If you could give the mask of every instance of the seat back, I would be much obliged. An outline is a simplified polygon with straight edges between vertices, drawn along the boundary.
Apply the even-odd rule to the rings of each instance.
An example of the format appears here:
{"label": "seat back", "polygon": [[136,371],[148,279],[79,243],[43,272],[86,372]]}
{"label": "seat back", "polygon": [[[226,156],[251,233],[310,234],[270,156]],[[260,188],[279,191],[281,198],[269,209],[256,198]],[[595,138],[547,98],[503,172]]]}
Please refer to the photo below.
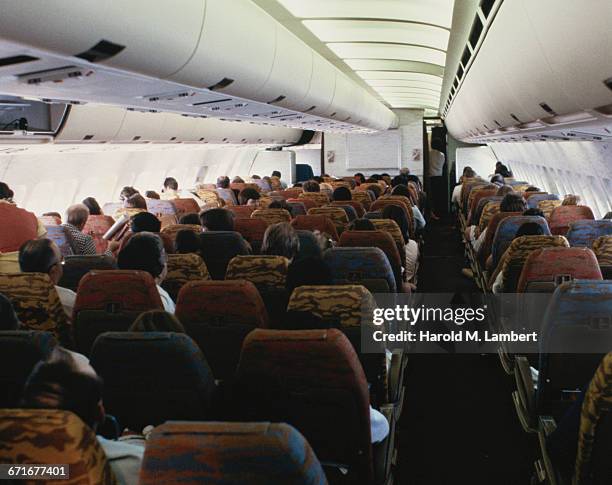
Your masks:
{"label": "seat back", "polygon": [[61,344],[70,348],[73,344],[72,326],[63,308],[57,292],[48,275],[40,273],[12,273],[10,274],[0,274],[0,292],[9,298],[21,323],[29,329],[51,332]]}
{"label": "seat back", "polygon": [[470,208],[468,214],[468,225],[476,225],[479,223],[481,214],[484,207],[485,206],[480,204],[484,200],[490,201],[492,197],[496,197],[497,188],[481,188],[483,189],[478,189],[472,192],[474,196],[470,204]]}
{"label": "seat back", "polygon": [[180,199],[175,199],[171,201],[175,207],[176,211],[177,217],[179,217],[185,214],[192,213],[199,213],[200,209],[199,205],[194,199],[190,198],[178,198]]}
{"label": "seat back", "polygon": [[215,189],[198,189],[196,192],[197,196],[202,200],[203,204],[212,207],[219,207],[223,203],[221,198]]}
{"label": "seat back", "polygon": [[366,211],[370,209],[371,204],[373,200],[372,199],[367,191],[353,190],[351,192],[353,200],[357,202],[361,203]]}
{"label": "seat back", "polygon": [[51,225],[45,226],[47,233],[45,237],[55,242],[59,248],[62,255],[65,256],[73,255],[74,253],[72,246],[72,242],[66,228],[61,225]]}
{"label": "seat back", "polygon": [[530,253],[525,261],[520,276],[516,292],[548,292],[552,293],[559,284],[576,279],[602,280],[602,275],[597,260],[593,252],[587,248],[550,247],[537,249]]}
{"label": "seat back", "polygon": [[322,215],[306,215],[304,216],[298,216],[291,221],[291,225],[297,230],[308,230],[313,231],[317,230],[328,235],[330,237],[335,241],[339,239],[336,227],[329,217]]}
{"label": "seat back", "polygon": [[345,228],[348,223],[348,218],[346,212],[342,208],[333,206],[326,206],[324,207],[319,207],[313,208],[308,210],[308,215],[321,215],[329,218],[334,224],[339,235]]}
{"label": "seat back", "polygon": [[215,386],[213,374],[202,352],[188,335],[168,332],[107,332],[97,338],[91,352],[91,364],[104,381],[104,404],[107,411],[118,419],[121,426],[139,430],[148,425],[156,425],[170,419],[185,420],[203,420],[211,417],[212,399]]}
{"label": "seat back", "polygon": [[544,235],[550,235],[551,233],[545,219],[543,217],[535,216],[512,216],[504,219],[499,223],[492,244],[492,250],[493,268],[497,267],[500,259],[515,237],[518,230],[524,223],[535,223],[541,226],[544,232]]}
{"label": "seat back", "polygon": [[252,282],[261,291],[270,288],[284,289],[289,262],[286,257],[269,255],[247,255],[233,257],[228,264],[225,280],[246,280]]}
{"label": "seat back", "polygon": [[[485,206],[483,207],[478,220],[478,226],[479,234],[487,228],[489,223],[492,219],[494,215],[500,212],[501,199],[496,201],[492,201],[486,202]],[[482,200],[487,200],[487,198]]]}
{"label": "seat back", "polygon": [[240,419],[286,422],[296,427],[305,437],[321,460],[341,464],[347,468],[350,479],[370,484],[373,474],[367,381],[355,352],[347,338],[338,329],[295,331],[279,331],[256,329],[246,338],[236,376],[236,389],[239,396],[238,402],[250,404],[239,408],[238,415]]}
{"label": "seat back", "polygon": [[284,484],[289,485],[326,485],[327,481],[321,465],[307,441],[295,428],[284,423],[168,422],[156,428],[147,441],[139,483],[143,485],[155,485],[162,483],[169,485],[204,483],[211,485],[224,485],[230,483],[248,483],[252,485]]}
{"label": "seat back", "polygon": [[111,256],[99,254],[97,255],[81,255],[67,256],[65,259],[62,278],[58,284],[61,287],[68,288],[76,292],[79,284],[83,276],[92,270],[108,270],[117,269],[116,261]]}
{"label": "seat back", "polygon": [[263,301],[254,284],[244,280],[231,280],[227,281],[200,281],[187,283],[181,290],[177,299],[176,314],[188,333],[204,352],[216,378],[221,379],[232,377],[237,365],[243,340],[247,334],[255,328],[268,326],[268,315]]}
{"label": "seat back", "polygon": [[287,199],[298,198],[301,193],[303,193],[303,189],[300,187],[297,187],[293,188],[288,188],[279,192],[279,195],[282,195],[287,201]]}
{"label": "seat back", "polygon": [[177,216],[177,210],[175,206],[172,201],[168,200],[152,199],[146,199],[147,211],[153,214],[158,217],[165,216]]}
{"label": "seat back", "polygon": [[559,199],[558,195],[554,194],[542,193],[526,193],[531,194],[527,199],[527,207],[530,209],[534,208],[534,209],[539,207],[540,202],[547,200],[558,201]]}
{"label": "seat back", "polygon": [[119,202],[108,202],[103,205],[102,210],[102,211],[105,215],[109,215],[114,214],[123,207],[123,203]]}
{"label": "seat back", "polygon": [[491,253],[494,239],[500,222],[509,217],[520,216],[521,212],[499,212],[494,214],[486,227],[486,234],[482,245],[478,253],[478,256],[481,264],[484,265],[486,260]]}
{"label": "seat back", "polygon": [[167,264],[167,275],[161,285],[169,294],[175,302],[179,292],[183,285],[191,281],[195,281],[210,280],[210,276],[206,265],[202,259],[198,254],[190,253],[186,254],[174,254],[168,255]]}
{"label": "seat back", "polygon": [[[51,409],[0,409],[0,435],[2,439],[0,450],[0,462],[13,465],[59,463],[67,465],[70,479],[67,483],[87,485],[114,485],[118,483],[112,471],[105,454],[93,431],[74,414],[68,411]],[[40,483],[38,480],[24,483]]]}
{"label": "seat back", "polygon": [[549,220],[553,210],[557,207],[561,206],[562,201],[558,200],[544,200],[538,202],[537,208],[543,212],[546,219]]}
{"label": "seat back", "polygon": [[299,194],[298,199],[305,199],[310,200],[316,204],[317,206],[321,206],[329,204],[330,200],[328,196],[324,193],[320,192],[303,192]]}
{"label": "seat back", "polygon": [[291,222],[291,214],[285,209],[271,209],[257,209],[251,214],[251,218],[261,219],[268,225],[285,222]]}
{"label": "seat back", "polygon": [[24,385],[27,379],[36,363],[47,358],[57,342],[51,333],[34,331],[0,331],[0,385],[2,389],[0,396],[0,408],[18,407]]}
{"label": "seat back", "polygon": [[594,220],[595,218],[590,208],[586,206],[567,205],[569,206],[560,206],[553,209],[548,220],[552,235],[553,234],[565,235],[569,228],[571,222],[582,220]]}
{"label": "seat back", "polygon": [[300,201],[301,202],[287,202],[288,207],[289,205],[291,216],[292,218],[297,216],[300,215],[306,215],[307,213],[307,209],[304,203]]}
{"label": "seat back", "polygon": [[351,222],[357,218],[357,213],[355,209],[352,205],[348,204],[332,203],[326,207],[337,207],[343,209],[347,217],[349,223],[350,222]]}
{"label": "seat back", "polygon": [[265,232],[268,226],[265,220],[258,218],[239,218],[234,221],[234,230],[242,235],[242,236],[251,246],[254,252],[258,253],[262,245]]}
{"label": "seat back", "polygon": [[95,340],[101,333],[112,331],[126,331],[140,313],[154,309],[163,309],[162,301],[151,274],[142,271],[122,270],[108,270],[104,271],[91,271],[82,278],[77,293],[73,316],[74,324],[74,333],[77,350],[87,356]]}
{"label": "seat back", "polygon": [[594,241],[593,246],[593,250],[597,258],[604,279],[612,279],[612,236],[601,236]]}
{"label": "seat back", "polygon": [[62,224],[62,223],[61,219],[56,216],[48,215],[42,215],[44,216],[39,216],[38,219],[42,224],[46,226],[48,225],[52,226],[53,225],[58,225]]}
{"label": "seat back", "polygon": [[336,206],[340,206],[340,207],[348,205],[354,209],[356,217],[361,218],[365,214],[365,210],[364,206],[361,201],[353,200],[346,201],[335,201],[331,202],[331,205]]}
{"label": "seat back", "polygon": [[184,230],[190,230],[199,235],[202,231],[202,227],[200,225],[192,224],[173,224],[163,228],[160,233],[168,238],[175,244],[176,238],[179,231]]}
{"label": "seat back", "polygon": [[112,227],[115,221],[111,216],[103,215],[90,215],[87,220],[82,232],[89,235],[93,238],[96,248],[96,253],[101,254],[107,250],[108,242],[103,237],[106,232]]}
{"label": "seat back", "polygon": [[540,338],[540,360],[536,403],[538,414],[549,414],[558,419],[562,416],[570,402],[564,397],[564,390],[573,391],[580,388],[591,378],[604,355],[609,351],[609,344],[612,340],[612,281],[575,280],[561,285],[554,292],[546,313]]}
{"label": "seat back", "polygon": [[204,260],[212,278],[218,280],[224,279],[228,262],[235,256],[249,254],[248,246],[242,237],[238,232],[230,231],[206,231],[200,234],[200,254]]}
{"label": "seat back", "polygon": [[581,220],[572,222],[569,225],[569,229],[566,236],[571,246],[576,246],[592,248],[594,242],[598,237],[612,235],[612,220]]}
{"label": "seat back", "polygon": [[402,196],[386,196],[375,201],[370,207],[370,211],[379,211],[382,213],[385,207],[391,205],[400,207],[403,211],[409,223],[409,235],[414,238],[415,234],[415,222],[411,204],[407,198]]}
{"label": "seat back", "polygon": [[361,248],[357,247],[337,247],[326,250],[324,254],[324,260],[330,268],[333,276],[334,284],[342,285],[351,284],[362,285],[373,293],[394,293],[397,289],[393,271],[386,256],[382,250],[376,247]]}
{"label": "seat back", "polygon": [[228,206],[226,209],[231,211],[234,215],[235,220],[242,219],[249,219],[254,211],[257,209],[253,206],[235,205],[236,206]]}

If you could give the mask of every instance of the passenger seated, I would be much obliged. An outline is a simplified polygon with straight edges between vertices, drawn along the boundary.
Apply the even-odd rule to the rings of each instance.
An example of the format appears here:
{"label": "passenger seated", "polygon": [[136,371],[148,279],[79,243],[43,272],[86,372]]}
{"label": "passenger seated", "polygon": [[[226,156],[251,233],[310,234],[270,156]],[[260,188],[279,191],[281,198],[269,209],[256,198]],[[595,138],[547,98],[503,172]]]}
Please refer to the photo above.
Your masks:
{"label": "passenger seated", "polygon": [[302,186],[304,192],[319,192],[321,191],[320,184],[315,180],[311,180],[304,182]]}
{"label": "passenger seated", "polygon": [[271,179],[278,179],[278,182],[280,186],[280,189],[283,190],[287,188],[287,183],[286,183],[282,180],[282,176],[280,171],[274,170],[271,175]]}
{"label": "passenger seated", "polygon": [[[416,205],[412,205],[412,210],[413,218],[415,222],[415,228],[418,233],[422,232],[426,225],[425,219],[420,210]],[[406,197],[410,199],[410,191],[406,185],[400,184],[393,188],[392,195],[397,196],[402,196]]]}
{"label": "passenger seated", "polygon": [[21,324],[19,320],[11,302],[6,296],[0,293],[0,331],[12,331],[21,329]]}
{"label": "passenger seated", "polygon": [[307,285],[333,285],[333,277],[332,272],[328,264],[320,258],[310,257],[292,262],[288,269],[285,286],[288,294],[291,294],[296,287]]}
{"label": "passenger seated", "polygon": [[160,200],[161,198],[159,194],[157,192],[149,190],[145,192],[145,197],[149,199],[151,199]]}
{"label": "passenger seated", "polygon": [[95,198],[91,197],[86,197],[82,202],[82,204],[86,206],[89,211],[89,215],[103,215],[103,212],[99,204]]}
{"label": "passenger seated", "polygon": [[239,176],[235,176],[232,180],[231,184],[232,183],[245,183],[244,179],[243,179]]}
{"label": "passenger seated", "polygon": [[179,254],[198,253],[200,248],[200,241],[198,235],[193,231],[189,229],[181,229],[177,234],[175,240],[175,251]]}
{"label": "passenger seated", "polygon": [[455,204],[455,206],[459,206],[461,199],[462,185],[465,179],[473,178],[477,175],[471,167],[467,166],[463,170],[462,175],[459,179],[459,183],[454,187],[451,198],[451,202]]}
{"label": "passenger seated", "polygon": [[129,328],[128,332],[165,332],[186,333],[185,329],[179,320],[174,314],[160,310],[150,310],[140,314]]}
{"label": "passenger seated", "polygon": [[188,213],[183,215],[180,217],[178,222],[179,224],[188,225],[200,225],[200,221],[199,214],[194,212],[190,213]]}
{"label": "passenger seated", "polygon": [[0,272],[12,273],[19,272],[18,251],[21,245],[29,240],[45,236],[47,231],[44,226],[37,218],[34,214],[18,207],[13,201],[14,193],[5,182],[0,182],[0,221],[2,225],[2,229],[0,232]]}
{"label": "passenger seated", "polygon": [[168,177],[164,180],[162,192],[160,196],[161,200],[172,200],[180,198],[179,189],[178,183],[176,179],[172,177]]}
{"label": "passenger seated", "polygon": [[234,192],[230,187],[230,181],[229,177],[225,176],[221,176],[217,178],[216,185],[217,189],[216,191],[220,198],[231,205],[237,205],[238,201]]}
{"label": "passenger seated", "polygon": [[128,218],[136,213],[143,212],[147,211],[147,206],[146,201],[144,197],[138,193],[136,193],[126,198],[123,202],[123,208],[117,210],[113,217],[117,221],[121,220],[122,216],[126,216]]}
{"label": "passenger seated", "polygon": [[284,200],[272,200],[274,201],[270,203],[267,208],[270,209],[282,209],[286,210],[291,213],[291,208],[288,203]]}
{"label": "passenger seated", "polygon": [[407,281],[413,281],[417,273],[418,269],[419,250],[417,242],[409,238],[409,222],[404,211],[401,207],[393,205],[388,205],[383,208],[382,214],[383,218],[395,221],[399,227],[405,242],[404,248],[405,254],[405,264],[404,273]]}
{"label": "passenger seated", "polygon": [[355,181],[357,186],[361,185],[361,184],[365,183],[366,179],[363,173],[358,173],[354,174],[354,179]]}
{"label": "passenger seated", "polygon": [[362,218],[358,218],[351,222],[348,227],[348,231],[367,231],[371,230],[372,231],[376,230],[374,224],[368,219]]}
{"label": "passenger seated", "polygon": [[240,192],[238,196],[238,201],[240,205],[254,205],[254,206],[258,205],[258,202],[261,197],[260,193],[254,188],[247,187]]}
{"label": "passenger seated", "polygon": [[47,238],[28,241],[22,245],[19,251],[19,264],[22,272],[34,272],[47,274],[55,287],[61,302],[63,308],[69,319],[71,319],[76,298],[76,293],[69,289],[58,286],[63,274],[63,268],[62,264],[64,259],[57,245],[52,241]]}
{"label": "passenger seated", "polygon": [[332,200],[335,201],[348,201],[352,200],[352,196],[351,191],[347,187],[341,186],[335,189],[332,194]]}
{"label": "passenger seated", "polygon": [[580,205],[581,198],[577,195],[571,194],[567,194],[564,198],[561,205],[565,206],[572,205]]}
{"label": "passenger seated", "polygon": [[[67,209],[66,214],[66,223],[62,225],[67,231],[72,250],[75,255],[93,255],[97,254],[95,243],[93,237],[82,232],[89,216],[89,211],[86,205],[82,204],[74,204]],[[114,252],[119,246],[119,241],[109,241],[107,252],[103,253],[112,257]]]}
{"label": "passenger seated", "polygon": [[538,208],[530,208],[526,210],[525,210],[522,215],[525,216],[534,216],[545,217],[543,211]]}
{"label": "passenger seated", "polygon": [[117,262],[119,269],[126,270],[140,270],[150,273],[154,279],[165,310],[171,313],[175,313],[175,304],[167,292],[160,286],[167,274],[167,258],[161,238],[158,236],[149,232],[141,232],[131,237],[125,246],[121,250],[118,255]]}
{"label": "passenger seated", "polygon": [[[59,409],[73,412],[95,432],[105,418],[105,413],[102,398],[102,381],[95,371],[88,363],[76,360],[70,352],[57,346],[46,361],[41,361],[35,366],[27,380],[23,393],[21,406],[30,409]],[[97,434],[97,439],[105,454],[119,485],[137,485],[144,449],[144,441],[129,439],[109,440]]]}
{"label": "passenger seated", "polygon": [[500,174],[496,174],[491,177],[490,182],[492,184],[494,184],[500,187],[506,184],[503,176]]}
{"label": "passenger seated", "polygon": [[128,198],[132,196],[132,195],[139,194],[139,191],[133,187],[129,186],[126,186],[122,188],[122,189],[119,196],[121,202],[125,202]]}
{"label": "passenger seated", "polygon": [[133,216],[130,220],[130,226],[132,233],[146,232],[159,233],[161,229],[161,223],[159,219],[154,215],[148,212],[142,212]]}
{"label": "passenger seated", "polygon": [[199,216],[199,222],[205,231],[234,231],[234,216],[232,212],[228,210],[220,208],[214,208],[202,212]]}
{"label": "passenger seated", "polygon": [[261,254],[268,255],[284,256],[292,263],[300,249],[300,242],[297,233],[290,223],[285,222],[269,225],[265,232],[261,249]]}

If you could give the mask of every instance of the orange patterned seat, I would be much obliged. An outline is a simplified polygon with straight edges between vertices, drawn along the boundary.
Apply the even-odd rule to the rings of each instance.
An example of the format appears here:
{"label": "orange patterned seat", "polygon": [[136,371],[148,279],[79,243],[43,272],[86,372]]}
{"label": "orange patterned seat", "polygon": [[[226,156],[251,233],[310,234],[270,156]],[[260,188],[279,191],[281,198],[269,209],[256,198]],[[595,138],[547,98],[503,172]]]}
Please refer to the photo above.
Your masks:
{"label": "orange patterned seat", "polygon": [[254,211],[257,209],[253,206],[236,205],[238,206],[228,206],[226,209],[231,211],[234,215],[235,220],[240,219],[249,219]]}
{"label": "orange patterned seat", "polygon": [[315,202],[318,206],[322,206],[327,204],[330,202],[329,198],[325,193],[319,192],[303,192],[297,197],[300,199],[307,199]]}
{"label": "orange patterned seat", "polygon": [[285,209],[257,209],[251,214],[251,218],[260,219],[265,221],[267,225],[291,221],[291,214]]}
{"label": "orange patterned seat", "polygon": [[308,230],[313,231],[317,230],[327,235],[336,242],[339,238],[339,237],[335,226],[329,217],[321,215],[305,215],[303,216],[298,216],[291,221],[291,225],[297,230]]}
{"label": "orange patterned seat", "polygon": [[104,215],[90,215],[82,231],[83,233],[88,234],[92,237],[96,246],[96,254],[103,254],[107,249],[108,243],[109,242],[103,239],[104,234],[112,227],[115,221],[112,217]]}
{"label": "orange patterned seat", "polygon": [[334,224],[338,233],[342,232],[348,224],[348,218],[345,210],[339,207],[327,206],[314,208],[308,210],[307,215],[320,215],[328,217]]}
{"label": "orange patterned seat", "polygon": [[564,206],[563,205],[553,209],[548,220],[551,233],[557,235],[565,235],[569,229],[570,223],[580,220],[594,220],[595,218],[593,212],[589,207],[585,206],[570,205]]}
{"label": "orange patterned seat", "polygon": [[167,275],[161,285],[169,294],[171,298],[175,301],[182,286],[190,281],[210,280],[211,279],[206,265],[203,260],[198,254],[190,253],[186,254],[174,254],[168,255],[167,264]]}
{"label": "orange patterned seat", "polygon": [[179,217],[185,214],[190,213],[199,213],[200,208],[196,200],[189,198],[178,198],[180,199],[175,199],[171,201],[174,205],[176,209],[177,215]]}

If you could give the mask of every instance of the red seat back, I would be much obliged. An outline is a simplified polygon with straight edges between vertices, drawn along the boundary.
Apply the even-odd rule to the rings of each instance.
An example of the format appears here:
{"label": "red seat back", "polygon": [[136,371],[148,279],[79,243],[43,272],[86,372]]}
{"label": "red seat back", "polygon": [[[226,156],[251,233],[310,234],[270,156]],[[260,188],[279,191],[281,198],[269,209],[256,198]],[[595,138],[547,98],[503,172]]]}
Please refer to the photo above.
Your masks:
{"label": "red seat back", "polygon": [[93,238],[96,247],[96,251],[99,255],[106,251],[109,242],[103,239],[103,235],[111,228],[115,221],[111,216],[103,215],[90,215],[87,220],[82,232],[89,235]]}
{"label": "red seat back", "polygon": [[576,221],[585,219],[594,220],[595,218],[591,209],[588,206],[564,205],[554,208],[548,220],[548,221],[551,232],[554,235],[565,235],[569,228],[570,223]]}
{"label": "red seat back", "polygon": [[194,199],[188,198],[180,198],[172,200],[177,212],[178,218],[184,214],[191,213],[199,213],[200,209],[199,205]]}
{"label": "red seat back", "polygon": [[335,226],[329,217],[321,215],[301,215],[296,217],[291,221],[291,225],[297,230],[308,230],[312,231],[319,230],[320,232],[328,234],[334,241],[338,241],[338,234]]}
{"label": "red seat back", "polygon": [[237,205],[239,206],[229,206],[225,208],[231,211],[234,215],[235,220],[240,219],[248,219],[252,216],[250,215],[258,208],[253,206],[243,206]]}

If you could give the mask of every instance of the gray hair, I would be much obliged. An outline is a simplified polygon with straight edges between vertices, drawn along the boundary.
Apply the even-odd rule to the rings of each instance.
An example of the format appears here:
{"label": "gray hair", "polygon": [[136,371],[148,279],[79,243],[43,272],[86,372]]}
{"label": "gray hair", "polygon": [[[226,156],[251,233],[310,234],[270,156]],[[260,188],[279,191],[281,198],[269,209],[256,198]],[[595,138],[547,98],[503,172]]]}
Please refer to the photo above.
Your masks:
{"label": "gray hair", "polygon": [[289,259],[295,258],[300,248],[299,238],[294,228],[286,222],[270,225],[265,232],[261,249],[261,254],[283,256]]}
{"label": "gray hair", "polygon": [[67,208],[66,214],[66,219],[68,223],[76,227],[82,227],[86,222],[89,216],[89,210],[86,205],[82,204],[75,204]]}

